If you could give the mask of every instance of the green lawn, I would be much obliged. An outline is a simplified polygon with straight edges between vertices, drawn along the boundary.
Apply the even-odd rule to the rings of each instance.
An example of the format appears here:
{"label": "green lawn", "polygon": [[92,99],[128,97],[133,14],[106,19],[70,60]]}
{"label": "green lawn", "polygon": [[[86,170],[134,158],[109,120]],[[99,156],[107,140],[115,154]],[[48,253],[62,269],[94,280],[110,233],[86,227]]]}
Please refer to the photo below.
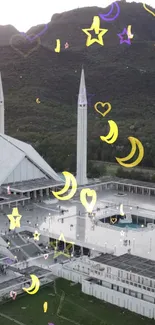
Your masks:
{"label": "green lawn", "polygon": [[[117,164],[119,163],[114,163],[102,161],[92,161],[92,162],[95,166],[99,166],[100,167],[105,166],[106,168],[106,175],[109,176],[115,176],[118,168],[121,167]],[[155,169],[151,168],[141,167],[134,167],[134,171],[139,172],[141,172],[145,174],[145,173],[149,173],[152,177],[155,173]],[[124,168],[122,167],[122,168],[125,172],[126,170],[125,166]]]}
{"label": "green lawn", "polygon": [[[55,283],[56,290],[54,289],[54,285],[52,284],[45,287],[41,288],[37,294],[33,296],[26,294],[17,297],[15,301],[12,300],[1,305],[0,308],[0,312],[26,325],[48,325],[48,323],[52,323],[56,325],[69,325],[73,324],[78,325],[135,325],[153,325],[154,321],[130,312],[92,297],[81,293],[81,286],[78,284],[71,286],[69,281],[62,279],[58,279]],[[0,317],[0,325],[15,325],[16,323],[1,316]],[[48,309],[46,313],[43,312],[43,304],[46,300],[48,303]],[[26,307],[26,309],[22,309],[22,307]]]}

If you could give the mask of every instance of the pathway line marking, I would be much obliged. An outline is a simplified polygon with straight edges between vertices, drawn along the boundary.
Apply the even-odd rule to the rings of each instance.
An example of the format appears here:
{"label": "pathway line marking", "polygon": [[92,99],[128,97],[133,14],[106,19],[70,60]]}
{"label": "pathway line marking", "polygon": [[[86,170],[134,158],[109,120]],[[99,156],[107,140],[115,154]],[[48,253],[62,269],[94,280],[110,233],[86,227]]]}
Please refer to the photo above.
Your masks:
{"label": "pathway line marking", "polygon": [[2,313],[0,313],[0,317],[1,316],[10,320],[16,323],[16,324],[23,325],[27,325],[23,323],[16,320],[11,317],[8,316]]}

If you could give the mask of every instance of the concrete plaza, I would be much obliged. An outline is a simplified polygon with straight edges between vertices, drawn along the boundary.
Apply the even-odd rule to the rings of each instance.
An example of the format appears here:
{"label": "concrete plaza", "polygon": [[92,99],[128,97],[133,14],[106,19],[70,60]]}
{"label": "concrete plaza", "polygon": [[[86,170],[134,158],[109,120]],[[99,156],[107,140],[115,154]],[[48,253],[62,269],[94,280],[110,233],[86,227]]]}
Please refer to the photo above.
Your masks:
{"label": "concrete plaza", "polygon": [[[94,224],[94,220],[88,216],[88,214],[80,201],[78,194],[69,201],[55,201],[52,196],[51,197],[48,204],[43,202],[35,203],[31,201],[31,205],[22,206],[18,205],[19,213],[22,215],[20,232],[23,229],[38,230],[44,238],[48,241],[48,237],[58,239],[62,233],[67,241],[71,241],[78,245],[89,248],[92,250],[103,252],[112,252],[116,255],[121,255],[130,251],[132,254],[144,257],[148,256],[149,259],[154,259],[155,245],[155,228],[149,229],[149,227],[145,227],[137,229],[133,228],[128,228],[122,229],[116,226],[112,226],[106,223],[100,224]],[[148,218],[151,224],[155,219],[155,212],[154,197],[137,194],[125,193],[120,198],[117,191],[111,190],[104,190],[97,193],[97,202],[94,208],[95,220],[106,217],[110,215],[118,214],[118,210],[121,203],[123,204],[124,212]],[[5,207],[4,211],[0,216],[1,233],[8,231],[9,225],[7,214],[11,212],[11,208]],[[62,214],[61,210],[67,210]],[[52,205],[51,202],[52,198],[54,203]],[[96,211],[97,207],[101,210]]]}

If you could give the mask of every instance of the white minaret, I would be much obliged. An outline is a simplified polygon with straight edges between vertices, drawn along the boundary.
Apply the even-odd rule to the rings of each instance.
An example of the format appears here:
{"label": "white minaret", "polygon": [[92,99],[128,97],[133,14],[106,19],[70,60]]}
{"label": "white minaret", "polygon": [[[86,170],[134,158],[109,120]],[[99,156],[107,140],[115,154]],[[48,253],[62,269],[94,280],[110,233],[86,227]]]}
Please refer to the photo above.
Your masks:
{"label": "white minaret", "polygon": [[87,184],[88,180],[87,179],[87,99],[85,82],[84,69],[82,68],[80,84],[78,99],[78,110],[77,131],[77,172],[76,170],[77,183],[78,185],[82,185]]}
{"label": "white minaret", "polygon": [[0,74],[0,133],[4,134],[4,101],[3,90],[2,86],[1,73]]}

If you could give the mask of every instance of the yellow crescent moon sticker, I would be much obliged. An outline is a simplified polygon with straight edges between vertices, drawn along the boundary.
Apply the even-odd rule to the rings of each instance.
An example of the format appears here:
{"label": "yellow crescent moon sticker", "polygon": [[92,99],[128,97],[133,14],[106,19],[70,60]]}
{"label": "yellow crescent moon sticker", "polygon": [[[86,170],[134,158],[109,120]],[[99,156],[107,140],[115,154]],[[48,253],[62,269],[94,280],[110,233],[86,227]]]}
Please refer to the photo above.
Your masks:
{"label": "yellow crescent moon sticker", "polygon": [[131,34],[131,25],[129,25],[127,29],[128,38],[132,39],[134,36],[135,35]]}
{"label": "yellow crescent moon sticker", "polygon": [[36,100],[36,104],[37,102],[39,105],[40,101],[38,97]]}
{"label": "yellow crescent moon sticker", "polygon": [[56,45],[55,52],[59,53],[60,51],[60,39],[57,39],[56,41]]}
{"label": "yellow crescent moon sticker", "polygon": [[154,16],[155,16],[155,13],[154,13],[149,9],[145,6],[147,5],[143,3],[143,5],[144,9],[150,13]]}
{"label": "yellow crescent moon sticker", "polygon": [[[136,166],[140,163],[143,158],[144,154],[144,148],[141,142],[136,138],[132,137],[128,137],[129,140],[132,146],[132,147],[131,151],[129,155],[123,158],[119,158],[115,157],[119,164],[127,168],[135,167]],[[138,146],[139,152],[138,158],[135,161],[131,163],[123,163],[131,159],[134,155],[136,151],[137,146]]]}
{"label": "yellow crescent moon sticker", "polygon": [[[70,173],[66,171],[65,170],[62,174],[65,176],[66,182],[64,188],[57,192],[53,191],[52,192],[55,197],[59,200],[68,200],[72,198],[76,192],[77,188],[77,183],[75,177]],[[72,188],[70,192],[70,193],[65,196],[61,197],[60,195],[61,195],[67,192],[70,186],[70,183],[72,183]]]}
{"label": "yellow crescent moon sticker", "polygon": [[29,294],[30,294],[32,295],[37,293],[39,289],[40,285],[40,282],[37,276],[32,274],[30,276],[32,280],[32,283],[30,287],[28,288],[23,288],[23,290]]}
{"label": "yellow crescent moon sticker", "polygon": [[118,136],[118,127],[116,123],[112,120],[110,120],[108,121],[110,128],[110,130],[107,136],[100,136],[100,138],[101,140],[107,142],[105,143],[111,144],[115,142],[117,140]]}

